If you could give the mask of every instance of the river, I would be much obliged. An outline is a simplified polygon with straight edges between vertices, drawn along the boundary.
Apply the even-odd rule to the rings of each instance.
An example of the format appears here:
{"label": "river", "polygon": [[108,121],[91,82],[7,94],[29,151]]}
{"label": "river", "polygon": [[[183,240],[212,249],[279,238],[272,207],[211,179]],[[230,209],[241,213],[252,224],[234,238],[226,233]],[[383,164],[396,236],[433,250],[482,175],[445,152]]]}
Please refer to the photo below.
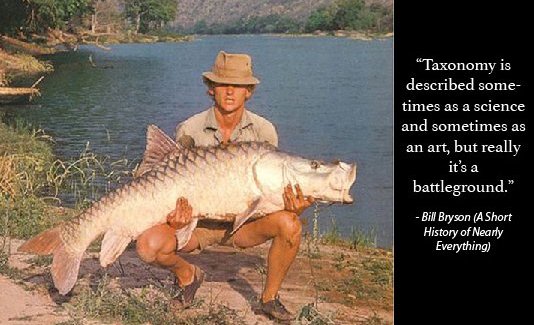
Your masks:
{"label": "river", "polygon": [[[21,117],[40,126],[56,139],[56,153],[62,157],[78,156],[89,141],[94,152],[116,158],[139,159],[144,151],[146,126],[150,123],[156,124],[173,137],[176,123],[210,106],[211,101],[201,80],[201,73],[209,70],[218,51],[249,53],[253,58],[255,73],[261,81],[247,107],[272,121],[277,127],[281,149],[308,157],[329,160],[355,161],[358,166],[357,181],[352,193],[356,200],[355,204],[348,206],[332,206],[322,210],[318,216],[322,233],[331,227],[332,217],[342,235],[350,236],[353,228],[375,235],[378,246],[391,247],[393,242],[392,139],[393,109],[393,39],[366,41],[327,37],[221,36],[198,37],[195,41],[179,43],[134,44],[111,45],[111,51],[82,46],[78,52],[57,54],[49,58],[57,70],[41,82],[42,96],[30,105],[0,108],[12,116]],[[89,56],[97,67],[90,65]],[[311,208],[304,216],[311,216]]]}

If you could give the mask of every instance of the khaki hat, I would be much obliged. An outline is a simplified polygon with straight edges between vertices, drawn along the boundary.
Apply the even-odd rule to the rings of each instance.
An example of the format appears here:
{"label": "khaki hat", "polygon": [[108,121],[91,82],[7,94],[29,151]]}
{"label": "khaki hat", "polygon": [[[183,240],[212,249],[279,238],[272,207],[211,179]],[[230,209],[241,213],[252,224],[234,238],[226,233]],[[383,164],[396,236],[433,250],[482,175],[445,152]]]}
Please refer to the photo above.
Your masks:
{"label": "khaki hat", "polygon": [[252,67],[252,61],[250,56],[246,54],[233,54],[220,51],[217,56],[211,71],[202,73],[204,78],[216,83],[242,85],[253,85],[261,83],[258,79],[253,76]]}

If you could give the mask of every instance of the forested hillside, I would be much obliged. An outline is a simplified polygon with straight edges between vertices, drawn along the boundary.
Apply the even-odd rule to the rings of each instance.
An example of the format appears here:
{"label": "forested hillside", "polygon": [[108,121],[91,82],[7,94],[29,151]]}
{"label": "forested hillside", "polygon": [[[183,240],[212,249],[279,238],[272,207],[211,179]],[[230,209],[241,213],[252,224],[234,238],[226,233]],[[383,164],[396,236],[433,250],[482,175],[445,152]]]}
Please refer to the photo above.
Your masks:
{"label": "forested hillside", "polygon": [[234,34],[247,33],[292,33],[345,30],[369,33],[385,33],[393,31],[393,0],[250,0],[246,1],[234,0],[46,0],[2,0],[0,4],[0,33],[15,36],[49,33],[53,30],[66,32],[78,35],[89,33],[125,33],[134,34],[166,31],[188,33]]}
{"label": "forested hillside", "polygon": [[173,27],[181,31],[197,33],[254,33],[277,32],[309,32],[315,30],[336,30],[340,29],[388,32],[392,31],[393,17],[393,0],[252,0],[248,1],[232,0],[179,0],[176,19],[171,23]]}
{"label": "forested hillside", "polygon": [[233,0],[180,0],[178,4],[178,13],[175,23],[186,28],[192,27],[198,22],[203,21],[207,24],[222,24],[237,20],[243,17],[277,15],[283,15],[298,20],[305,20],[314,9],[329,5],[335,0],[253,0],[249,1]]}

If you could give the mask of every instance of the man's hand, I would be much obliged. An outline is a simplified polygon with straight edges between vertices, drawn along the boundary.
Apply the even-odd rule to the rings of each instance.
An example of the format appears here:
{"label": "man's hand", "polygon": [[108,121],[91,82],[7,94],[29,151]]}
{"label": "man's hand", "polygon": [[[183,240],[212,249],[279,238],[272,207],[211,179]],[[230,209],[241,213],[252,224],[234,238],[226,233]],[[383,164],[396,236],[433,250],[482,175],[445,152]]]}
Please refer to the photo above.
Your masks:
{"label": "man's hand", "polygon": [[291,184],[288,184],[284,189],[283,199],[284,201],[284,210],[295,213],[298,216],[307,208],[314,202],[314,198],[310,196],[305,197],[302,192],[301,188],[298,184],[295,186],[296,192],[296,196],[294,193]]}
{"label": "man's hand", "polygon": [[175,210],[167,215],[167,222],[171,227],[175,229],[179,229],[183,228],[189,224],[192,220],[192,208],[189,204],[186,198],[180,197],[177,201]]}

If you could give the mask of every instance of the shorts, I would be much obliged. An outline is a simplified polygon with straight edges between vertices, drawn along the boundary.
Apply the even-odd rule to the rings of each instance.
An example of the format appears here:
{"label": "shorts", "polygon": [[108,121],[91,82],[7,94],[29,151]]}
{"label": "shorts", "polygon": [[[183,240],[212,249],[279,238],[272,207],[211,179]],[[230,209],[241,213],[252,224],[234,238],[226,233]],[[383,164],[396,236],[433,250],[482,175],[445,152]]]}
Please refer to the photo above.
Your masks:
{"label": "shorts", "polygon": [[229,222],[219,222],[207,220],[199,220],[197,226],[194,230],[192,235],[196,237],[196,238],[199,243],[201,251],[210,246],[217,244],[223,246],[235,247],[234,244],[234,234],[231,233],[233,229],[233,223]]}

